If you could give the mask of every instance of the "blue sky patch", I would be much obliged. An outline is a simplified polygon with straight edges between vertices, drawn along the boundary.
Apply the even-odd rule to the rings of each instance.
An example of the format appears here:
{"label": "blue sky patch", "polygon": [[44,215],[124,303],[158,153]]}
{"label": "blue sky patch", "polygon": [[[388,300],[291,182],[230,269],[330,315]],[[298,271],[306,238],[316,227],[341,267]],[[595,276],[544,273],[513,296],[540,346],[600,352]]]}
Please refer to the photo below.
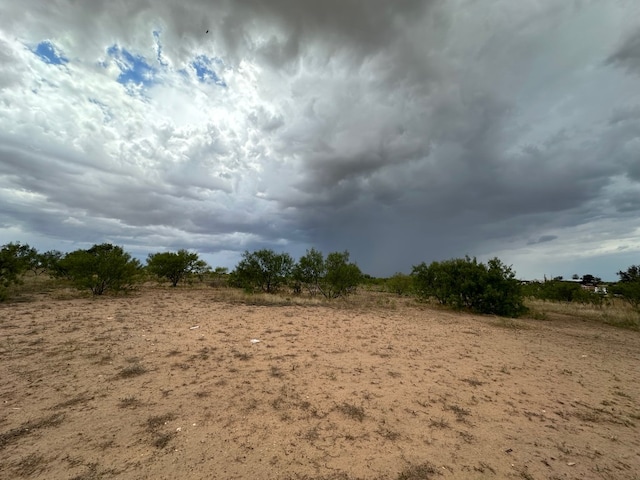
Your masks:
{"label": "blue sky patch", "polygon": [[140,85],[146,87],[153,85],[157,70],[147,62],[145,58],[139,55],[134,55],[124,48],[113,45],[106,50],[108,54],[117,64],[121,72],[117,79],[118,82],[126,86],[130,84]]}
{"label": "blue sky patch", "polygon": [[204,55],[198,55],[191,64],[195,70],[198,80],[203,83],[213,83],[220,86],[225,87],[227,86],[223,79],[218,76],[213,68],[214,64],[222,66],[222,60],[215,58],[210,58]]}
{"label": "blue sky patch", "polygon": [[38,56],[46,63],[56,65],[60,65],[68,63],[68,60],[57,47],[48,40],[46,40],[39,43],[38,44],[35,49],[32,49],[32,52]]}

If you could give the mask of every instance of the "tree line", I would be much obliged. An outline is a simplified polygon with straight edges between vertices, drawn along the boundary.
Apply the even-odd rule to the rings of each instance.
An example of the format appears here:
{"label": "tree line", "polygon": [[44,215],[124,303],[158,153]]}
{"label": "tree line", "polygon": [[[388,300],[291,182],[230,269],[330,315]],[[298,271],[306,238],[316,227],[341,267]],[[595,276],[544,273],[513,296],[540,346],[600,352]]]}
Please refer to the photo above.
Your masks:
{"label": "tree line", "polygon": [[[333,299],[354,293],[360,284],[373,284],[399,295],[413,295],[422,300],[434,301],[442,305],[481,313],[505,316],[518,316],[526,312],[524,297],[532,297],[546,300],[589,303],[601,306],[608,299],[605,295],[586,290],[578,283],[565,282],[559,277],[549,281],[524,284],[518,280],[512,268],[497,258],[490,259],[486,264],[469,257],[423,263],[413,267],[410,275],[398,273],[387,279],[377,279],[362,273],[357,264],[351,261],[349,251],[333,252],[326,255],[313,247],[296,262],[288,253],[279,253],[267,248],[251,252],[245,251],[233,272],[221,267],[213,269],[196,253],[185,250],[149,254],[145,265],[118,246],[107,243],[94,245],[88,249],[80,249],[65,254],[55,250],[39,253],[34,247],[16,242],[0,247],[0,301],[7,299],[10,285],[19,284],[24,273],[29,271],[38,276],[46,273],[53,277],[67,280],[78,289],[88,289],[95,295],[128,290],[150,276],[176,287],[179,283],[208,278],[216,285],[224,284],[251,292],[275,293],[286,289],[295,294],[305,293]],[[636,309],[640,309],[640,266],[631,265],[626,271],[617,272],[621,280],[611,287],[611,293],[625,299]],[[587,279],[592,283],[601,279],[585,274],[582,284]]]}
{"label": "tree line", "polygon": [[108,291],[119,292],[130,289],[149,275],[168,282],[175,288],[180,282],[191,281],[195,278],[225,278],[227,284],[252,292],[275,293],[287,286],[299,293],[304,289],[313,295],[318,294],[328,298],[335,298],[353,293],[362,280],[363,275],[358,266],[350,260],[349,252],[332,252],[326,257],[316,249],[312,249],[296,263],[288,253],[277,253],[269,248],[251,252],[246,251],[233,272],[229,273],[226,268],[220,267],[213,269],[195,253],[182,249],[176,252],[161,252],[148,255],[145,265],[118,246],[107,243],[94,245],[88,249],[79,249],[65,254],[54,250],[40,253],[34,248],[18,242],[5,245],[0,249],[0,299],[7,299],[8,287],[21,282],[21,275],[30,270],[36,275],[47,273],[53,277],[66,280],[79,289],[88,289],[95,295],[101,295]]}
{"label": "tree line", "polygon": [[248,291],[261,291],[267,293],[273,293],[285,286],[290,286],[294,293],[301,293],[304,289],[311,295],[320,295],[326,298],[337,298],[354,292],[356,288],[362,281],[363,275],[356,263],[350,261],[349,251],[329,253],[325,258],[322,252],[312,248],[296,263],[288,253],[277,253],[272,250],[264,249],[253,252],[245,252],[235,270],[231,273],[230,284],[244,289]]}

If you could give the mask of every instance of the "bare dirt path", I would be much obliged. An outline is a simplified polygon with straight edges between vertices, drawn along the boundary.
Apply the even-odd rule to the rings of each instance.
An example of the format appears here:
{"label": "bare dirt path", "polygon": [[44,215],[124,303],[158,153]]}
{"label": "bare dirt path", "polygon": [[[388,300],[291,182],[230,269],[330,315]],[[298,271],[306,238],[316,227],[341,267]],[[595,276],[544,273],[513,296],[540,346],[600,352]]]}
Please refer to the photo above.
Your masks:
{"label": "bare dirt path", "polygon": [[409,301],[393,300],[386,307],[336,308],[321,306],[257,306],[232,304],[216,299],[216,291],[204,289],[149,289],[128,297],[59,300],[44,297],[32,302],[0,305],[0,478],[93,479],[251,478],[256,479],[415,479],[419,478],[640,479],[640,333],[590,323],[500,319],[459,314],[417,306]]}

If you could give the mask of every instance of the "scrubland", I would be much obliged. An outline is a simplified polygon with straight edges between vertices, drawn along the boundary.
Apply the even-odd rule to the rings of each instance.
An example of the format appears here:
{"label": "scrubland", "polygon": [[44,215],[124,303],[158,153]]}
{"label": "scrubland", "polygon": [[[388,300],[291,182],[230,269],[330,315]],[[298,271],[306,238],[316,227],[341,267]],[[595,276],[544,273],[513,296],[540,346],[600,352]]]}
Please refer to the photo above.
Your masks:
{"label": "scrubland", "polygon": [[0,478],[85,479],[347,479],[506,478],[521,479],[640,479],[640,332],[631,328],[615,328],[595,313],[575,312],[547,302],[534,303],[531,318],[509,319],[454,312],[384,293],[362,291],[352,297],[332,301],[284,295],[247,295],[234,290],[203,287],[168,288],[148,284],[127,295],[92,298],[66,289],[36,290],[0,307]]}

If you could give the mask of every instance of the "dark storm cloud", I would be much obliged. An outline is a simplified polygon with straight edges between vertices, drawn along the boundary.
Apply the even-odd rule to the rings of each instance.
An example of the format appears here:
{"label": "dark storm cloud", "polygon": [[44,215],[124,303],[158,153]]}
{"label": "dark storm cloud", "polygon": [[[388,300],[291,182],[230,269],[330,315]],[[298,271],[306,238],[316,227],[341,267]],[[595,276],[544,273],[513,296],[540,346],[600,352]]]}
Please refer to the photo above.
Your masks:
{"label": "dark storm cloud", "polygon": [[617,211],[621,213],[635,213],[640,212],[640,186],[634,189],[636,190],[632,190],[615,194],[611,200],[611,202]]}
{"label": "dark storm cloud", "polygon": [[635,74],[640,74],[640,27],[637,30],[627,36],[615,52],[607,58],[607,63],[622,67]]}
{"label": "dark storm cloud", "polygon": [[542,235],[544,236],[541,236],[537,239],[531,240],[527,242],[527,245],[533,245],[552,241],[558,238],[558,236],[556,235]]}
{"label": "dark storm cloud", "polygon": [[[19,6],[11,5],[6,8],[6,21],[24,21],[26,14],[37,20],[36,28],[53,36],[60,27],[94,33],[85,39],[90,44],[98,39],[116,35],[123,42],[131,44],[140,33],[130,29],[131,22],[155,20],[169,26],[176,36],[203,40],[206,30],[210,31],[209,35],[224,42],[225,49],[237,54],[243,50],[258,50],[277,61],[297,57],[301,50],[315,40],[349,48],[355,47],[365,54],[383,47],[394,41],[405,26],[421,19],[426,8],[436,2],[432,0],[399,0],[392,2],[381,0],[329,0],[322,2],[309,2],[293,0],[275,0],[267,2],[259,0],[195,0],[179,3],[169,1],[153,2],[146,0],[134,0],[116,5],[102,2],[41,2],[37,0],[28,0]],[[108,19],[118,19],[113,24]]]}
{"label": "dark storm cloud", "polygon": [[[431,119],[443,127],[425,138],[422,149],[408,164],[388,168],[389,162],[373,151],[351,158],[341,158],[312,164],[305,179],[304,192],[314,192],[303,196],[300,222],[310,234],[310,241],[318,241],[329,250],[348,245],[365,263],[387,271],[392,268],[407,270],[411,265],[424,260],[491,251],[493,238],[499,241],[517,235],[526,236],[551,224],[579,225],[602,216],[607,202],[597,200],[616,175],[635,165],[632,151],[625,156],[619,152],[619,140],[632,141],[638,134],[613,128],[600,134],[597,141],[584,141],[576,131],[557,136],[542,144],[523,146],[518,153],[505,153],[507,142],[502,136],[509,128],[509,109],[496,109],[489,98],[486,105],[480,104],[459,113],[441,112]],[[379,198],[380,184],[385,184],[394,195]],[[542,240],[553,239],[555,235],[538,237]],[[387,158],[396,158],[392,150]]]}

